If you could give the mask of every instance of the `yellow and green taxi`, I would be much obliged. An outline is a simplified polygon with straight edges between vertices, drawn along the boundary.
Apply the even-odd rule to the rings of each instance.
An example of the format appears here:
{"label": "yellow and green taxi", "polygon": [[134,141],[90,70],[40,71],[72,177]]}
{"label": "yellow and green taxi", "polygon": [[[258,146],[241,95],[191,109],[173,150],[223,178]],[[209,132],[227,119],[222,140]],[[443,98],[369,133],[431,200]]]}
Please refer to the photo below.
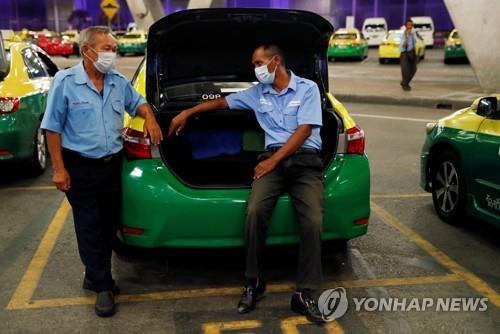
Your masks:
{"label": "yellow and green taxi", "polygon": [[467,60],[467,56],[463,47],[461,39],[456,29],[453,29],[450,34],[445,44],[444,53],[444,63],[450,63],[459,60],[463,61]]}
{"label": "yellow and green taxi", "polygon": [[[400,42],[405,30],[389,30],[386,36],[380,45],[378,50],[379,60],[379,64],[387,63],[391,61],[399,61],[400,55]],[[417,34],[415,46],[415,51],[418,59],[425,59],[425,45],[421,37]]]}
{"label": "yellow and green taxi", "polygon": [[475,217],[500,227],[500,120],[499,95],[476,99],[472,105],[438,121],[427,125],[427,136],[421,153],[421,186],[427,191],[432,192],[434,206],[437,213],[442,220],[451,223],[462,222],[467,215]]}
{"label": "yellow and green taxi", "polygon": [[77,30],[68,30],[61,32],[60,37],[61,35],[62,40],[72,44],[73,46],[73,53],[76,55],[80,54],[79,53],[79,34]]}
{"label": "yellow and green taxi", "polygon": [[144,54],[146,49],[147,39],[147,34],[143,31],[137,30],[135,31],[128,32],[122,36],[118,40],[118,46],[117,53],[123,56],[125,53]]}
{"label": "yellow and green taxi", "polygon": [[34,172],[40,173],[46,168],[47,154],[44,134],[39,127],[45,108],[46,100],[51,81],[58,69],[43,50],[33,45],[19,42],[10,42],[4,41],[0,51],[0,165],[22,162],[29,162]]}
{"label": "yellow and green taxi", "polygon": [[357,58],[361,60],[365,59],[368,54],[368,45],[366,41],[362,36],[359,30],[355,28],[344,28],[342,29],[338,29],[331,37],[329,42],[327,54],[329,60],[333,60],[337,58]]}
{"label": "yellow and green taxi", "polygon": [[[157,120],[164,131],[165,138],[159,146],[153,146],[143,135],[143,121],[140,117],[126,118],[123,135],[125,155],[122,174],[123,196],[122,224],[120,236],[125,245],[148,248],[161,247],[232,247],[244,245],[245,211],[258,155],[264,151],[264,134],[257,122],[253,110],[220,110],[193,117],[179,136],[166,137],[171,119],[185,108],[247,88],[255,84],[255,75],[250,60],[254,45],[265,42],[254,37],[270,38],[287,51],[287,64],[297,75],[307,77],[318,83],[323,101],[323,125],[321,133],[323,144],[321,155],[324,167],[325,201],[323,240],[348,240],[367,233],[369,214],[370,173],[368,159],[365,153],[365,135],[344,107],[328,90],[329,81],[326,51],[333,28],[327,20],[314,13],[292,10],[246,9],[227,8],[187,10],[172,14],[154,23],[149,31],[147,59],[140,65],[133,79],[134,87],[144,95],[156,111]],[[267,244],[285,244],[298,242],[299,236],[289,196],[285,193],[278,201],[270,223]],[[200,30],[211,36],[226,36],[222,39],[198,39]],[[193,57],[193,50],[203,49],[203,57]],[[301,48],[297,47],[297,40],[301,40]],[[192,40],[199,40],[194,46]]]}

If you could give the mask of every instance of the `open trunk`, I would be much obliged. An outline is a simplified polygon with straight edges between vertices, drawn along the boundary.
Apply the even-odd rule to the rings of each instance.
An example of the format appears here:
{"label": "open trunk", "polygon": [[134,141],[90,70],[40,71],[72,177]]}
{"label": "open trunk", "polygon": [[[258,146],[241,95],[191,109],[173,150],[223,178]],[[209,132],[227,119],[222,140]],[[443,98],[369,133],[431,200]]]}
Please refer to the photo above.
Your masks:
{"label": "open trunk", "polygon": [[[296,75],[313,80],[318,84],[322,100],[324,126],[321,131],[323,142],[322,155],[326,165],[335,153],[339,129],[343,128],[337,116],[328,110],[326,94],[328,90],[328,62],[326,58],[329,39],[333,31],[332,25],[321,16],[307,11],[237,8],[229,9],[201,9],[184,11],[172,14],[154,23],[149,30],[146,61],[146,99],[155,106],[159,113],[157,117],[165,132],[172,118],[180,111],[203,101],[217,98],[235,91],[248,88],[256,78],[250,56],[256,47],[265,43],[279,44],[285,55],[287,65]],[[191,118],[180,136],[167,138],[161,146],[162,158],[169,168],[180,180],[193,187],[245,187],[251,184],[258,155],[264,149],[264,136],[252,111],[230,110],[220,110]]]}

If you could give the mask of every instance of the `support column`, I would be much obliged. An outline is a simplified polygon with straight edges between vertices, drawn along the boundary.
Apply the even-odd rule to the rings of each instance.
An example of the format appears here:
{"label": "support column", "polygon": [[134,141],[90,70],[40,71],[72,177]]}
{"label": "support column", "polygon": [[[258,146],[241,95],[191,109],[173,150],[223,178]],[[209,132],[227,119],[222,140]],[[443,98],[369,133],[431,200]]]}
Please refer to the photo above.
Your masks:
{"label": "support column", "polygon": [[482,0],[476,0],[472,2],[468,0],[445,0],[445,3],[452,20],[461,38],[469,60],[484,93],[500,93],[500,67],[498,63],[500,52],[500,21],[497,14],[500,13],[500,1]]}
{"label": "support column", "polygon": [[138,29],[147,31],[152,24],[156,21],[165,16],[164,11],[162,4],[160,0],[126,0],[131,13],[133,17]]}

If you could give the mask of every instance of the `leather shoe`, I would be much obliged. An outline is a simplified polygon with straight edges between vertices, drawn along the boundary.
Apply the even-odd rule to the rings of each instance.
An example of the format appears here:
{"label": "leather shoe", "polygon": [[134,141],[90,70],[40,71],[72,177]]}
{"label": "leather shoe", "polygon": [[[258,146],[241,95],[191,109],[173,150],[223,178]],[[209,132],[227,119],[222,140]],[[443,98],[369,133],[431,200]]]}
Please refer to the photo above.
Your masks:
{"label": "leather shoe", "polygon": [[243,290],[243,292],[238,304],[238,313],[242,314],[247,313],[255,309],[256,302],[262,298],[264,293],[266,289],[266,283],[264,279],[259,279],[257,286],[251,285],[246,285]]}
{"label": "leather shoe", "polygon": [[[89,290],[96,292],[97,292],[97,289],[92,282],[85,277],[83,281],[82,289]],[[120,294],[120,290],[118,286],[116,285],[115,284],[112,290],[114,296],[115,294],[115,296]]]}
{"label": "leather shoe", "polygon": [[114,297],[112,291],[102,291],[97,294],[97,297],[95,305],[95,313],[100,317],[109,317],[114,315],[116,311],[115,303],[114,301]]}
{"label": "leather shoe", "polygon": [[302,289],[298,289],[293,295],[291,299],[291,309],[296,313],[303,315],[305,315],[308,320],[315,323],[321,324],[325,322],[319,309],[316,300],[312,298],[309,291]]}

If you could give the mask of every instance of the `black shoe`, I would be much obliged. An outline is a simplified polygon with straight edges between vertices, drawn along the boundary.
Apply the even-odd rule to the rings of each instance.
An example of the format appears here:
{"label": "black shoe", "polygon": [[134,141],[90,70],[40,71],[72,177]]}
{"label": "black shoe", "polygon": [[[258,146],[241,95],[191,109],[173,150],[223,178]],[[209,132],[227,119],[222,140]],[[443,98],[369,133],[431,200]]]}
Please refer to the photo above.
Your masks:
{"label": "black shoe", "polygon": [[407,85],[403,85],[402,87],[404,91],[410,91],[411,90],[411,86]]}
{"label": "black shoe", "polygon": [[315,300],[311,296],[309,292],[305,290],[296,290],[292,297],[291,302],[291,309],[296,313],[303,315],[305,315],[308,320],[315,323],[321,324],[325,322],[320,311],[319,312],[318,306]]}
{"label": "black shoe", "polygon": [[[82,289],[89,290],[96,292],[97,292],[97,289],[92,282],[85,277],[83,281]],[[116,285],[115,284],[112,290],[114,296],[115,294],[115,296],[120,294],[120,290],[118,286]]]}
{"label": "black shoe", "polygon": [[256,302],[262,298],[264,293],[266,289],[266,283],[264,279],[260,279],[257,286],[249,285],[245,286],[241,297],[238,304],[238,313],[242,314],[247,313],[255,309]]}
{"label": "black shoe", "polygon": [[95,313],[100,317],[109,317],[114,315],[116,311],[115,305],[114,298],[112,291],[102,291],[97,294],[97,296],[95,306]]}

